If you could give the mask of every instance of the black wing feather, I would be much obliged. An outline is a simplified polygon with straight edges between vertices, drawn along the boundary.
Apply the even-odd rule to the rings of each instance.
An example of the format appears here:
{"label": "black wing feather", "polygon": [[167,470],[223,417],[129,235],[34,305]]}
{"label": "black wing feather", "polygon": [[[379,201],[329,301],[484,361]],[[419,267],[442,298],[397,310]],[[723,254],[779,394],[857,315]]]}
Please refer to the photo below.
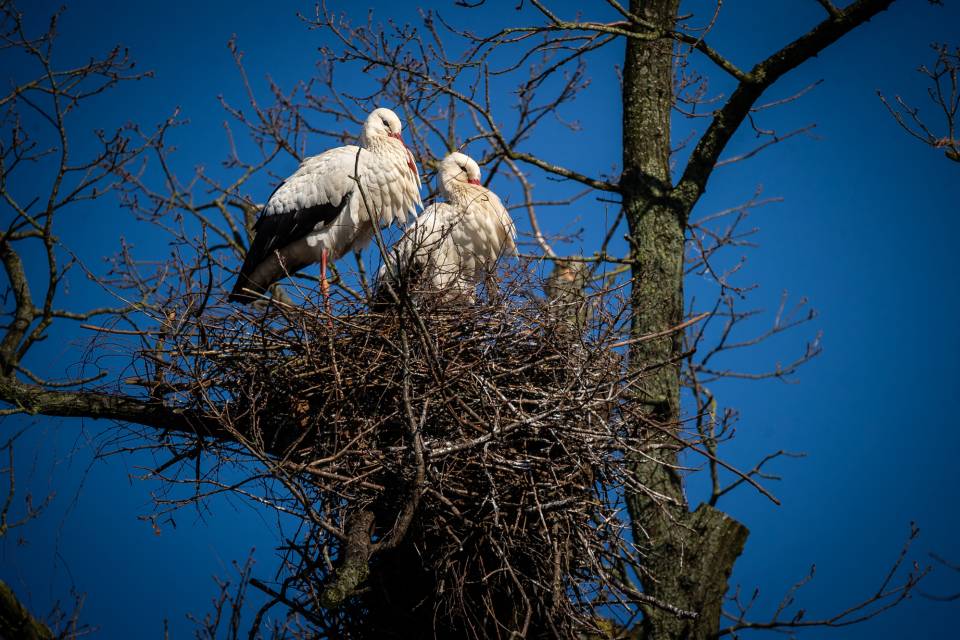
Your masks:
{"label": "black wing feather", "polygon": [[272,282],[266,283],[253,282],[250,277],[257,267],[273,253],[298,240],[302,239],[319,225],[327,226],[337,218],[344,209],[350,197],[349,192],[338,205],[327,203],[320,204],[304,209],[281,214],[261,214],[254,226],[255,235],[240,270],[237,281],[228,299],[232,302],[250,302],[257,298],[245,289],[263,293]]}

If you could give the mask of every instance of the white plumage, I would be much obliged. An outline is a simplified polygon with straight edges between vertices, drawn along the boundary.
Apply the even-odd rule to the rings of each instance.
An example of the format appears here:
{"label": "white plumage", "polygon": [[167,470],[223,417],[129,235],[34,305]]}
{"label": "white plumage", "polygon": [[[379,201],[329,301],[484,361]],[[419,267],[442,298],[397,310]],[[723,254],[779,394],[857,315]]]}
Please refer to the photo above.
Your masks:
{"label": "white plumage", "polygon": [[[351,145],[335,148],[304,160],[295,173],[281,183],[267,201],[254,228],[255,234],[230,297],[231,301],[250,302],[275,282],[315,262],[321,262],[322,285],[326,294],[326,263],[368,243],[376,224],[387,226],[394,222],[405,223],[409,212],[415,215],[416,207],[421,207],[419,175],[412,156],[401,140],[401,122],[394,112],[379,107],[371,113],[364,125],[359,147]],[[362,196],[354,178],[358,174],[363,190]]]}
{"label": "white plumage", "polygon": [[511,217],[496,194],[481,185],[479,165],[465,154],[453,152],[441,162],[438,172],[440,194],[448,201],[431,204],[395,245],[378,275],[378,282],[381,287],[395,283],[397,278],[412,277],[421,285],[440,292],[447,298],[473,299],[476,285],[504,253],[516,253],[515,239],[516,231]]}

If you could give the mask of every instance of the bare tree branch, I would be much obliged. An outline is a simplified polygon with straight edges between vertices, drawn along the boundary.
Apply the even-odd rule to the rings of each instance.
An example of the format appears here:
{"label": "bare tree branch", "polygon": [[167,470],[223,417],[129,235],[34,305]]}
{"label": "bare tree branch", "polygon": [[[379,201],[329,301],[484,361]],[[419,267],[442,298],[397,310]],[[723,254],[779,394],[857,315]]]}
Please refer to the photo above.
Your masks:
{"label": "bare tree branch", "polygon": [[723,107],[716,112],[710,125],[695,148],[675,190],[677,196],[688,212],[705,190],[708,180],[728,142],[764,91],[785,74],[816,55],[854,29],[889,7],[893,0],[858,0],[852,4],[755,66],[739,84]]}

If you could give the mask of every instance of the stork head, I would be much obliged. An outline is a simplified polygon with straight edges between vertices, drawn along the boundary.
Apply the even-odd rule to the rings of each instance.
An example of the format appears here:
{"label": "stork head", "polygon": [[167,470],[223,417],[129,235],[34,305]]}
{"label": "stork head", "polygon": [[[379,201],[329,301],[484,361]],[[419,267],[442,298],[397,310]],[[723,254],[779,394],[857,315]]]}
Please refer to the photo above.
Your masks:
{"label": "stork head", "polygon": [[459,152],[453,152],[444,158],[439,167],[438,173],[441,191],[447,191],[449,187],[457,183],[466,183],[480,185],[481,173],[478,165],[471,157]]}
{"label": "stork head", "polygon": [[364,125],[362,135],[362,140],[366,142],[382,136],[391,137],[401,141],[401,122],[399,118],[392,110],[385,108],[376,108],[368,117]]}

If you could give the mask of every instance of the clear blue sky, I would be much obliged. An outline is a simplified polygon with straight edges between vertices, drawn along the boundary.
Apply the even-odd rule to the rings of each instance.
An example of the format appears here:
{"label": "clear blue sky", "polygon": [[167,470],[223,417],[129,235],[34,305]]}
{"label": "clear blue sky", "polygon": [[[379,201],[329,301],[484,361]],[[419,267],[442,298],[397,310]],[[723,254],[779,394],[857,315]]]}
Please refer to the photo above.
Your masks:
{"label": "clear blue sky", "polygon": [[[764,152],[753,161],[717,170],[696,213],[706,214],[744,201],[762,184],[765,194],[784,201],[756,212],[760,247],[748,253],[745,281],[758,283],[757,305],[773,310],[782,290],[809,297],[819,316],[825,352],[801,372],[799,385],[774,382],[723,384],[723,403],[740,408],[743,418],[728,457],[744,467],[770,451],[782,448],[809,454],[773,467],[785,480],[772,486],[784,506],[776,507],[746,489],[732,495],[722,506],[753,532],[731,582],[762,589],[758,618],[816,562],[817,576],[798,598],[811,618],[844,608],[875,590],[915,520],[923,531],[915,549],[919,562],[932,550],[960,563],[957,454],[960,436],[951,418],[959,381],[954,362],[960,352],[956,328],[960,300],[952,260],[959,235],[960,167],[905,135],[888,116],[874,93],[900,93],[923,105],[923,83],[914,68],[933,61],[928,44],[960,37],[960,6],[949,0],[945,9],[905,0],[829,49],[770,92],[783,97],[821,78],[825,81],[811,93],[764,122],[783,130],[816,122],[815,137],[798,137]],[[99,638],[159,637],[168,617],[174,639],[190,636],[186,612],[202,613],[215,590],[211,575],[230,576],[229,563],[257,547],[258,567],[269,572],[275,543],[271,518],[238,501],[213,503],[208,512],[184,511],[157,533],[137,516],[149,514],[154,486],[134,478],[151,462],[143,455],[92,460],[104,427],[94,422],[2,421],[0,429],[30,426],[18,447],[21,488],[57,497],[44,516],[0,544],[0,571],[38,614],[69,597],[69,589],[85,593],[84,620],[101,628]],[[62,19],[61,63],[69,63],[104,51],[118,41],[157,76],[96,101],[77,121],[80,131],[132,120],[148,125],[166,118],[178,105],[190,121],[175,137],[182,168],[202,164],[214,175],[226,149],[218,93],[242,104],[241,87],[225,43],[237,33],[248,72],[265,97],[267,73],[284,87],[311,76],[317,47],[329,42],[327,34],[308,30],[294,17],[298,10],[310,13],[311,3],[76,2]],[[591,76],[595,79],[589,92],[564,115],[582,120],[586,131],[531,139],[528,149],[594,174],[620,161],[613,65],[621,60],[617,46],[591,58]],[[822,18],[815,0],[726,2],[710,43],[745,68]],[[943,604],[917,598],[871,623],[836,631],[807,631],[801,637],[951,638],[960,603]],[[414,5],[440,8],[446,18],[481,32],[495,28],[506,13],[491,6],[468,13],[450,3],[337,3],[363,20],[367,4],[378,18],[415,19]],[[125,215],[103,201],[67,230],[68,241],[84,243],[89,256],[106,255],[114,249]],[[582,249],[597,245],[590,218],[602,214],[602,203],[582,201],[577,206],[542,214],[547,229],[585,226]],[[797,353],[810,333],[791,335],[752,353],[742,365],[757,369]],[[43,369],[60,372],[76,359],[61,334],[42,346]],[[941,572],[925,588],[932,592],[960,591],[960,574]],[[751,132],[740,132],[728,151],[731,155],[751,148]],[[163,252],[155,237],[125,230],[146,249]],[[53,10],[59,3],[31,2],[34,18]],[[571,16],[582,3],[550,3]],[[507,198],[518,197],[510,183],[494,184]],[[266,178],[250,187],[268,190]]]}

